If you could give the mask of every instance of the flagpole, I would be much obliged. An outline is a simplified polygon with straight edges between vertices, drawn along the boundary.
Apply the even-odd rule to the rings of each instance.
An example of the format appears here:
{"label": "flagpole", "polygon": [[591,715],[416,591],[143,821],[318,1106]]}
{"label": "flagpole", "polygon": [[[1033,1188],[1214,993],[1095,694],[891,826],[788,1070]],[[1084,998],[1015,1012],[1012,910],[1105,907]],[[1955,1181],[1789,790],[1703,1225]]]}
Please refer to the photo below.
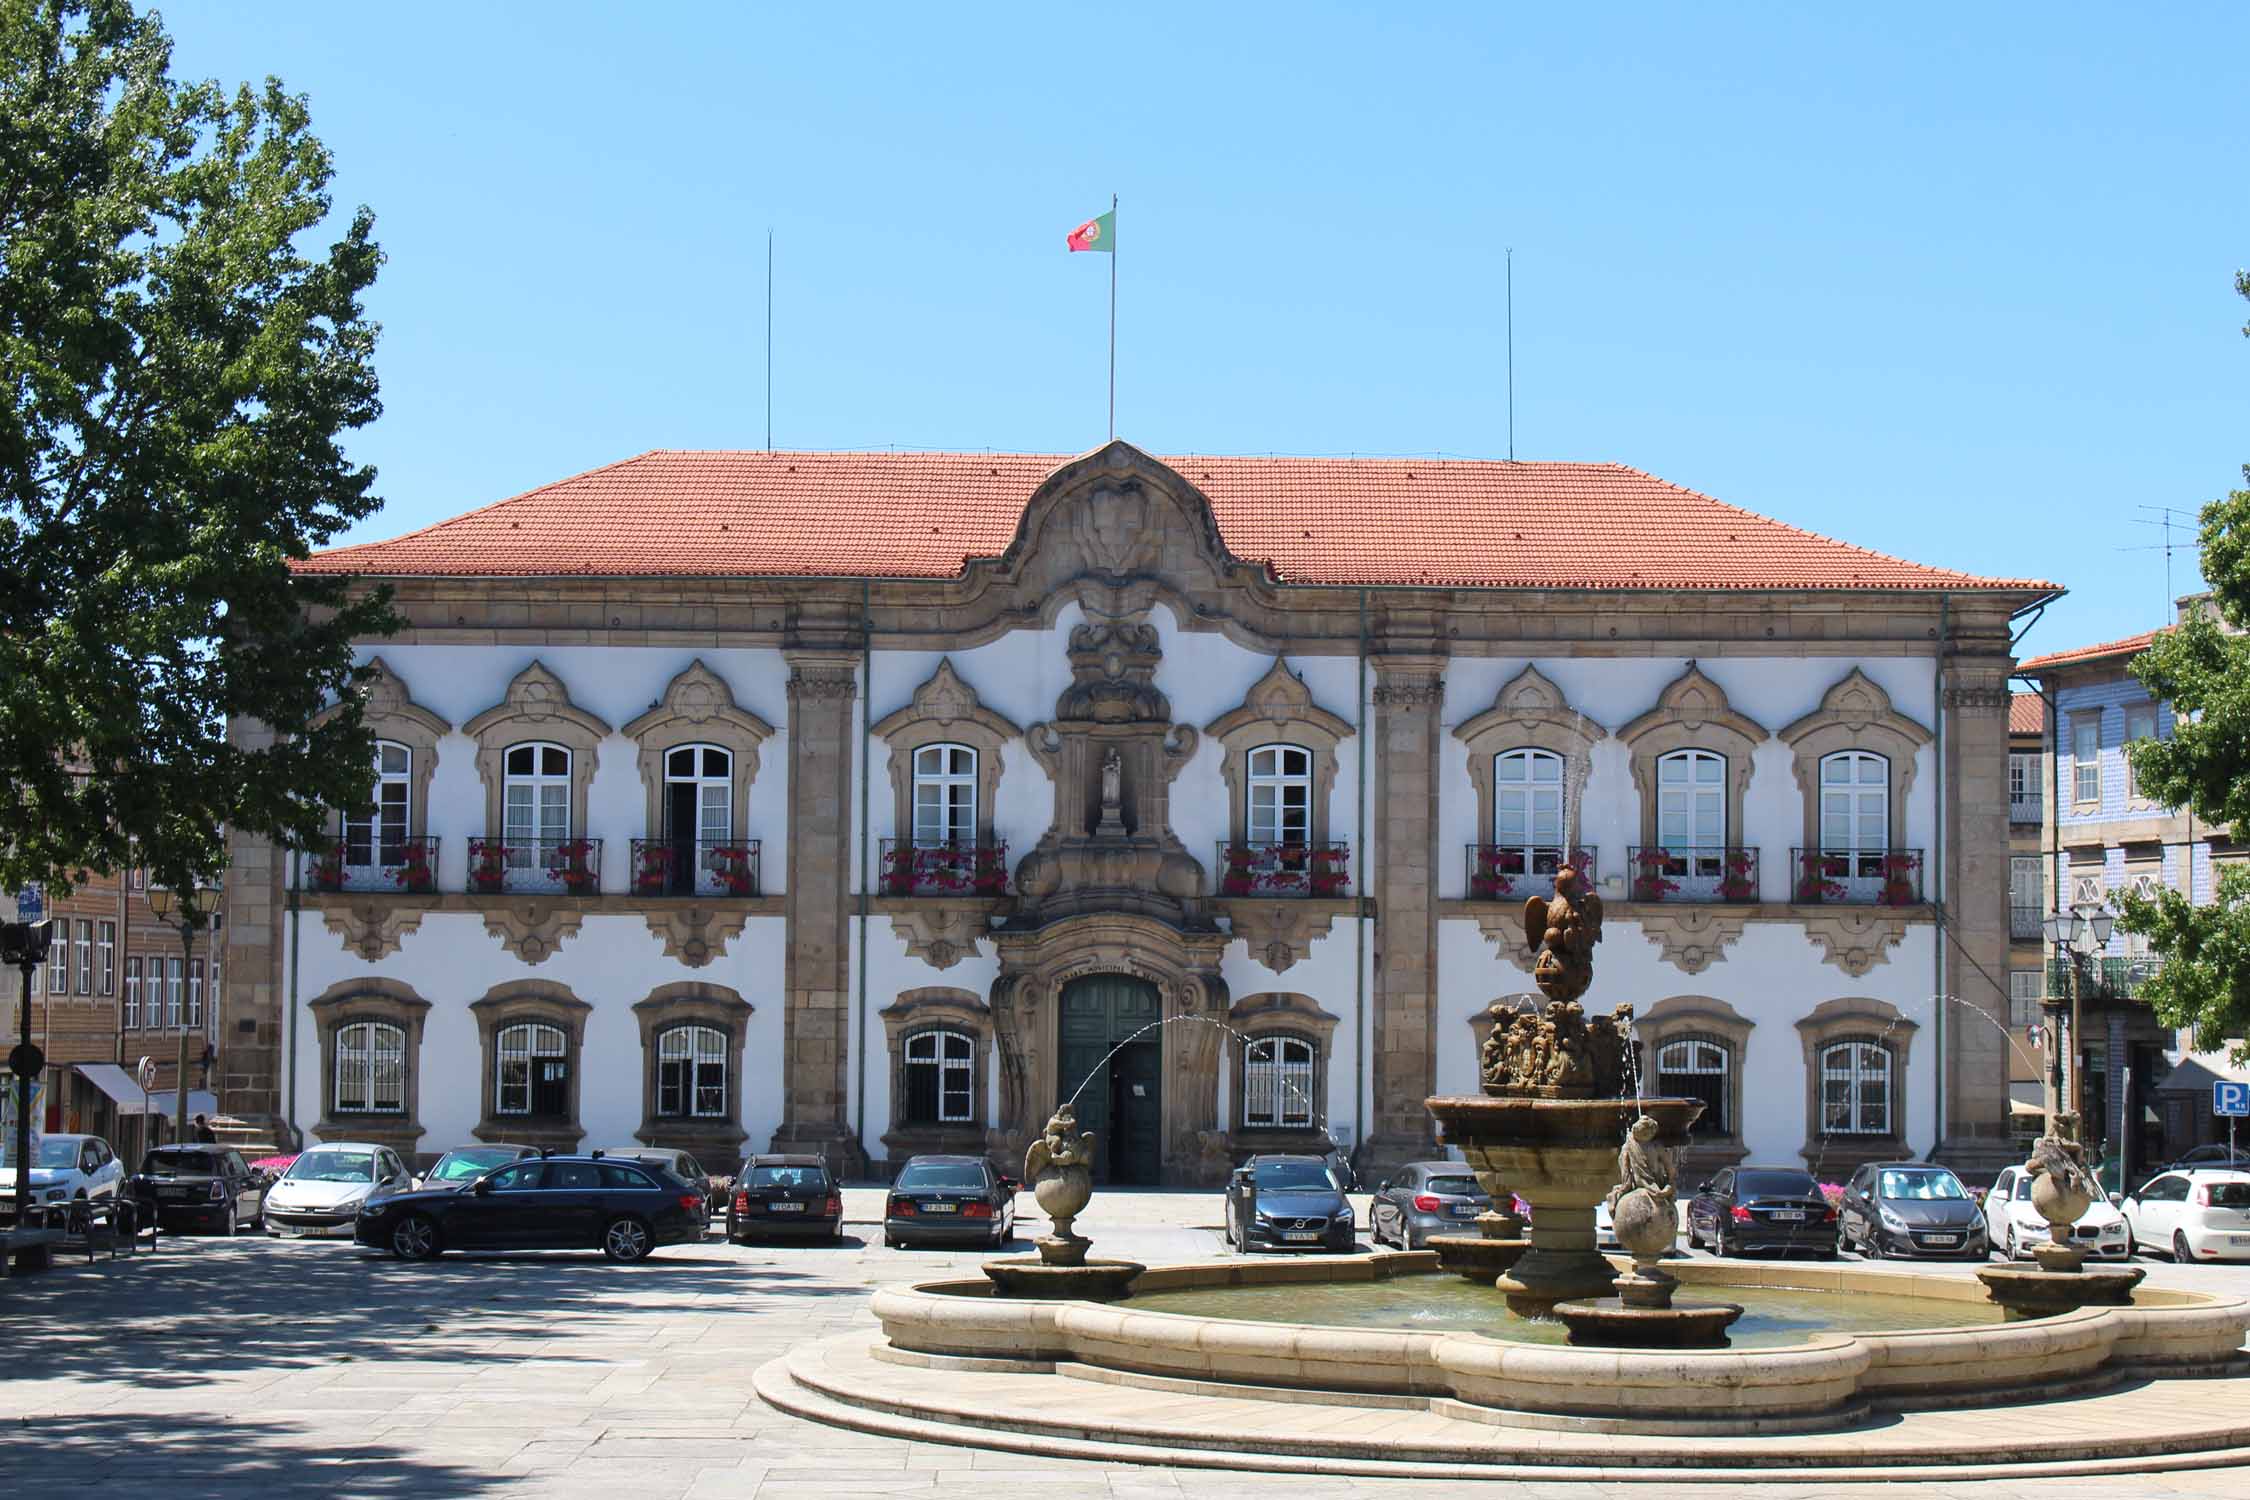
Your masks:
{"label": "flagpole", "polygon": [[1508,247],[1506,254],[1506,287],[1507,405],[1508,458],[1512,463],[1515,459],[1515,415],[1513,373],[1513,342],[1512,247]]}
{"label": "flagpole", "polygon": [[765,339],[765,361],[766,449],[769,453],[773,450],[772,414],[773,257],[774,233],[769,226],[767,257]]}
{"label": "flagpole", "polygon": [[1117,194],[1113,193],[1111,220],[1112,243],[1110,257],[1111,270],[1110,287],[1108,435],[1111,441],[1115,440],[1116,306],[1117,284],[1117,255],[1115,239],[1116,225],[1115,216],[1118,204]]}

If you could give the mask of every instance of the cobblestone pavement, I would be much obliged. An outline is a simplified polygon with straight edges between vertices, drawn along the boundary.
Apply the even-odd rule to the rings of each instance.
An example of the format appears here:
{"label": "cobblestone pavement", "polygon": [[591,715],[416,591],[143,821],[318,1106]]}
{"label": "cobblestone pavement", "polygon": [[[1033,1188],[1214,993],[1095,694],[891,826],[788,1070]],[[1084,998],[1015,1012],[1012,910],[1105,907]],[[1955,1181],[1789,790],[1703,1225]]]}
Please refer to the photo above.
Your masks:
{"label": "cobblestone pavement", "polygon": [[[170,1240],[158,1254],[0,1282],[0,1492],[53,1498],[88,1489],[193,1497],[271,1495],[581,1497],[586,1500],[801,1496],[1154,1497],[1495,1494],[1499,1485],[1293,1476],[1052,1461],[861,1435],[799,1421],[762,1406],[749,1387],[754,1369],[798,1342],[869,1324],[870,1288],[973,1265],[979,1255],[885,1250],[868,1230],[881,1195],[855,1188],[846,1200],[853,1231],[843,1247],[675,1247],[634,1268],[579,1254],[495,1255],[406,1266],[333,1242]],[[1215,1194],[1109,1193],[1079,1222],[1105,1252],[1156,1262],[1218,1254]],[[1977,1500],[2250,1495],[2250,1468],[2108,1478],[1978,1483]],[[1957,1484],[1760,1486],[1760,1496],[1916,1499],[1958,1493]],[[2153,1282],[2250,1292],[2250,1268],[2154,1264]],[[1657,1485],[1508,1483],[1511,1496],[1657,1499]]]}

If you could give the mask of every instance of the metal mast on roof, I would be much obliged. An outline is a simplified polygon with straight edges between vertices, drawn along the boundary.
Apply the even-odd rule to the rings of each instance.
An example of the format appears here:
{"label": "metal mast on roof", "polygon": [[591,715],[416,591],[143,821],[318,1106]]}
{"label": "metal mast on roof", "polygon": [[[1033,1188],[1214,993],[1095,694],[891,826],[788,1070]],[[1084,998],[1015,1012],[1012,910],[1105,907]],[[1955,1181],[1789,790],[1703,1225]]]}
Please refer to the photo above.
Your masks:
{"label": "metal mast on roof", "polygon": [[765,341],[765,403],[766,407],[765,446],[768,452],[773,451],[772,418],[772,343],[773,321],[773,257],[774,235],[769,226],[767,254]]}
{"label": "metal mast on roof", "polygon": [[1110,261],[1111,266],[1110,291],[1109,368],[1108,435],[1112,442],[1115,438],[1116,299],[1117,293],[1117,256],[1115,248],[1115,217],[1118,204],[1117,194],[1113,193],[1111,216],[1112,234]]}
{"label": "metal mast on roof", "polygon": [[1513,376],[1512,247],[1508,247],[1506,253],[1506,309],[1508,458],[1511,463],[1515,460],[1515,418]]}

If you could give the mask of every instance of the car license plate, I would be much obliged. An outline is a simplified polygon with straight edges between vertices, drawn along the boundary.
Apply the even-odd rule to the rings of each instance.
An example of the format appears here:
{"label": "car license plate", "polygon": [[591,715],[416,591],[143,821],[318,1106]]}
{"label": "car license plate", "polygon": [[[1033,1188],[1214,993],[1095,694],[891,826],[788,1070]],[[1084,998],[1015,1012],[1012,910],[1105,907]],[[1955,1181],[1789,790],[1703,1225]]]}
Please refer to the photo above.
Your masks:
{"label": "car license plate", "polygon": [[1316,1231],[1283,1231],[1282,1238],[1286,1241],[1298,1242],[1303,1241],[1316,1241],[1322,1236]]}
{"label": "car license plate", "polygon": [[1455,1217],[1466,1218],[1473,1217],[1479,1212],[1478,1205],[1463,1203],[1452,1205],[1451,1212]]}
{"label": "car license plate", "polygon": [[2250,1246],[2250,1235],[2229,1235],[2229,1243],[2236,1246]]}
{"label": "car license plate", "polygon": [[767,1206],[769,1211],[775,1213],[801,1213],[805,1211],[806,1205],[800,1202],[775,1202]]}
{"label": "car license plate", "polygon": [[1770,1218],[1776,1221],[1795,1222],[1804,1220],[1806,1214],[1801,1210],[1775,1210],[1770,1213]]}
{"label": "car license plate", "polygon": [[937,1214],[951,1214],[959,1212],[959,1205],[947,1202],[945,1203],[930,1203],[923,1205],[922,1212]]}
{"label": "car license plate", "polygon": [[303,1237],[307,1231],[300,1227],[283,1225],[278,1227],[281,1238],[294,1238]]}
{"label": "car license plate", "polygon": [[1934,1234],[1923,1236],[1925,1243],[1934,1246],[1950,1246],[1959,1242],[1959,1236],[1950,1234]]}
{"label": "car license plate", "polygon": [[166,1187],[159,1190],[159,1196],[164,1199],[183,1200],[191,1196],[191,1189],[184,1187]]}

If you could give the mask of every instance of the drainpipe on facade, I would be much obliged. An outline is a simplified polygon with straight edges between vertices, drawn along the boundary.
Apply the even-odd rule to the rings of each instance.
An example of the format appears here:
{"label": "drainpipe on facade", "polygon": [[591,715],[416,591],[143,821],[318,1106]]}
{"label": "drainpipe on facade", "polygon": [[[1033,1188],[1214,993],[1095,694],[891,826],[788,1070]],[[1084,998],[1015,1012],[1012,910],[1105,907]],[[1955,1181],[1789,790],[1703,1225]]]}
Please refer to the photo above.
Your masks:
{"label": "drainpipe on facade", "polygon": [[861,745],[858,761],[858,927],[856,949],[856,1022],[854,1043],[854,1130],[862,1153],[866,1155],[865,1066],[867,1052],[868,962],[868,928],[870,920],[868,846],[872,671],[871,642],[871,581],[862,577]]}
{"label": "drainpipe on facade", "polygon": [[1365,1094],[1367,1037],[1366,1016],[1366,880],[1369,869],[1370,837],[1366,817],[1366,778],[1369,749],[1366,730],[1367,608],[1368,590],[1363,586],[1358,592],[1357,688],[1355,703],[1355,832],[1361,846],[1361,878],[1356,882],[1358,893],[1355,903],[1354,1100],[1355,1127],[1354,1156],[1366,1138],[1366,1118],[1370,1106]]}
{"label": "drainpipe on facade", "polygon": [[290,864],[288,902],[290,933],[289,977],[287,989],[286,1048],[288,1082],[283,1098],[284,1120],[290,1139],[275,1146],[295,1149],[302,1144],[303,1136],[297,1122],[297,1046],[300,1027],[298,1009],[299,986],[301,974],[301,921],[300,878],[301,862],[294,851],[286,851]]}
{"label": "drainpipe on facade", "polygon": [[[1944,706],[1947,654],[1951,646],[1949,596],[1940,592],[1938,643],[1933,663],[1936,777],[1936,816],[1934,836],[1936,843],[1930,870],[1934,888],[1929,896],[1943,922],[1945,915],[1945,870],[1947,798],[1947,723]],[[1930,1156],[1933,1160],[1944,1143],[1947,1090],[1945,1008],[1947,1001],[1945,947],[1941,933],[1933,944],[1933,1036],[1936,1087],[1933,1141]]]}

